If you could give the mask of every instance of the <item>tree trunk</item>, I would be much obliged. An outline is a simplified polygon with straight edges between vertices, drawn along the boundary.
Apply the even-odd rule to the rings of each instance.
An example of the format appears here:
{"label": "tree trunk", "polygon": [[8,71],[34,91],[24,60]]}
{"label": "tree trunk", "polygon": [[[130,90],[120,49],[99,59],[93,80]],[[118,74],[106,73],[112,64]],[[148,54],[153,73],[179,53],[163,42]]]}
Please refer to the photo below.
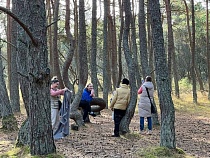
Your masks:
{"label": "tree trunk", "polygon": [[131,8],[130,1],[124,0],[123,1],[124,5],[125,17],[125,24],[123,36],[123,45],[125,57],[128,68],[128,75],[129,75],[131,95],[130,102],[126,111],[126,113],[122,120],[120,124],[120,130],[122,134],[129,132],[129,127],[130,123],[135,111],[137,96],[136,75],[136,67],[134,63],[132,54],[130,52],[128,41],[129,34],[130,28],[130,23],[132,19]]}
{"label": "tree trunk", "polygon": [[192,12],[192,43],[191,47],[192,55],[192,60],[191,75],[192,79],[193,93],[193,102],[197,104],[197,97],[196,86],[196,82],[195,67],[195,17],[194,13],[195,15],[194,10],[194,0],[191,0]]}
{"label": "tree trunk", "polygon": [[[11,80],[11,47],[12,47],[10,43],[11,43],[11,39],[12,35],[11,36],[12,32],[12,27],[11,25],[12,19],[8,14],[7,16],[7,25],[6,30],[7,28],[6,32],[7,30],[6,34],[7,32],[7,43],[8,41],[7,46],[7,63],[8,71],[7,69],[8,73],[8,89],[10,93],[11,90],[10,82]],[[10,6],[11,2],[10,0],[7,0],[6,7],[6,8],[10,10]]]}
{"label": "tree trunk", "polygon": [[[172,66],[170,60],[172,61],[173,65],[173,71],[175,87],[175,94],[179,99],[179,89],[178,80],[177,71],[175,55],[174,39],[172,26],[171,9],[171,5],[170,0],[165,0],[167,16],[168,32],[168,63],[169,71],[170,83],[172,84],[172,72],[171,74]],[[172,85],[170,86],[172,92]]]}
{"label": "tree trunk", "polygon": [[118,75],[117,66],[117,46],[116,31],[115,13],[115,0],[113,0],[113,15],[110,19],[111,27],[111,36],[112,34],[111,43],[112,47],[111,58],[111,69],[113,85],[114,89],[116,89],[117,85],[117,73]]}
{"label": "tree trunk", "polygon": [[[11,43],[14,45],[12,48],[11,57],[11,76],[10,85],[12,89],[11,88],[10,95],[10,100],[13,111],[14,112],[20,112],[20,103],[19,90],[19,86],[17,70],[17,50],[15,46],[18,46],[17,45],[17,24],[15,20],[13,18],[12,20],[12,32]],[[12,12],[15,14],[17,14],[17,10],[16,6],[17,0],[13,0],[12,3]]]}
{"label": "tree trunk", "polygon": [[78,62],[80,66],[79,69],[79,82],[78,93],[77,93],[73,102],[71,106],[71,109],[70,118],[74,120],[79,127],[83,126],[84,124],[81,113],[78,112],[78,108],[80,101],[81,97],[84,87],[86,87],[86,83],[88,78],[88,70],[87,59],[87,55],[86,36],[86,32],[85,15],[84,0],[80,0],[79,3],[79,38],[78,42],[79,62]]}
{"label": "tree trunk", "polygon": [[97,73],[97,64],[96,60],[97,50],[97,16],[96,18],[97,12],[97,2],[98,1],[94,0],[92,2],[93,9],[92,7],[92,28],[91,32],[92,38],[92,44],[91,48],[92,46],[91,57],[91,62],[90,67],[91,65],[91,82],[93,83],[94,87],[95,95],[98,96],[98,90]]}
{"label": "tree trunk", "polygon": [[65,23],[65,27],[67,38],[67,40],[69,44],[69,50],[65,59],[65,61],[63,65],[63,69],[62,74],[63,80],[65,87],[66,87],[72,90],[74,89],[73,85],[70,83],[69,78],[68,71],[72,61],[74,55],[75,45],[75,41],[72,34],[71,35],[70,28],[70,1],[68,0],[66,0],[66,8]]}
{"label": "tree trunk", "polygon": [[[139,25],[139,32],[140,48],[140,55],[142,70],[142,76],[144,80],[146,76],[149,75],[148,57],[147,48],[146,30],[145,23],[145,13],[144,4],[144,0],[139,0],[139,15],[138,19]],[[138,86],[140,86],[139,84]]]}
{"label": "tree trunk", "polygon": [[157,83],[158,95],[160,105],[161,113],[161,134],[160,145],[163,146],[174,149],[175,147],[176,149],[175,130],[174,122],[175,120],[175,111],[171,95],[170,86],[170,84],[168,70],[166,63],[166,57],[164,48],[163,27],[162,29],[161,17],[159,0],[149,0],[149,5],[151,16],[151,25],[152,29],[153,41],[155,59],[156,79]]}
{"label": "tree trunk", "polygon": [[33,155],[44,155],[56,152],[56,148],[53,140],[53,136],[51,123],[50,106],[49,84],[50,78],[49,69],[47,68],[48,64],[47,40],[46,37],[46,20],[45,5],[44,0],[40,1],[34,0],[36,1],[25,1],[25,5],[24,7],[26,12],[25,17],[26,25],[28,25],[34,36],[38,45],[34,45],[30,42],[28,42],[28,70],[29,92],[29,122],[30,144],[30,153]]}
{"label": "tree trunk", "polygon": [[208,76],[207,74],[208,78],[208,100],[210,100],[210,50],[209,35],[209,12],[208,8],[209,10],[209,4],[208,6],[209,0],[206,0],[206,50],[207,58],[208,72]]}
{"label": "tree trunk", "polygon": [[109,83],[109,75],[108,70],[109,64],[108,60],[109,61],[108,44],[108,37],[107,39],[108,33],[107,19],[108,13],[108,2],[106,1],[104,1],[104,13],[103,30],[103,98],[106,102],[107,107],[108,109],[108,99]]}
{"label": "tree trunk", "polygon": [[50,62],[49,60],[51,72],[52,73],[54,72],[53,65],[54,61],[53,56],[53,52],[52,37],[52,24],[51,26],[52,21],[52,17],[51,8],[52,10],[51,5],[51,0],[46,0],[46,4],[47,12],[48,16],[47,14],[48,25],[50,25],[48,28],[47,32],[48,40],[48,46],[50,57]]}
{"label": "tree trunk", "polygon": [[6,84],[4,79],[4,75],[3,71],[4,71],[2,59],[1,54],[1,47],[0,50],[0,90],[1,88],[0,95],[0,105],[1,109],[2,123],[2,129],[6,130],[7,131],[16,131],[18,129],[17,124],[16,118],[14,116],[12,112],[12,107],[11,107],[7,91]]}
{"label": "tree trunk", "polygon": [[[148,4],[149,4],[147,0],[147,30],[148,30],[147,32],[148,36],[148,41],[147,39],[148,43],[149,61],[149,69],[150,67],[149,71],[152,78],[155,79],[154,63],[154,57],[153,46],[152,42],[153,43],[152,39],[151,30],[151,23],[150,12]],[[157,81],[153,80],[154,88],[156,91],[156,82]]]}
{"label": "tree trunk", "polygon": [[[18,31],[17,38],[17,46],[19,51],[17,51],[17,66],[19,74],[18,76],[19,78],[18,79],[20,83],[20,88],[24,105],[26,110],[27,118],[29,115],[29,82],[26,76],[27,76],[28,68],[27,60],[28,52],[27,47],[25,43],[27,43],[27,36],[24,30],[18,24],[17,29],[17,33]],[[30,145],[30,133],[28,132],[29,130],[29,124],[28,117],[21,126],[18,133],[17,143],[16,144],[17,146],[26,145]],[[26,11],[22,8],[24,8],[24,0],[18,0],[17,3],[17,15],[22,18],[20,19],[23,21],[25,21],[25,17]]]}
{"label": "tree trunk", "polygon": [[123,3],[121,3],[121,0],[119,0],[120,16],[120,22],[121,20],[120,27],[119,39],[118,42],[119,40],[118,45],[118,66],[119,64],[118,68],[119,66],[118,74],[118,78],[116,87],[119,87],[121,81],[122,75],[122,41],[123,29],[124,25],[123,10],[124,10]]}
{"label": "tree trunk", "polygon": [[[139,63],[138,61],[138,57],[137,53],[138,49],[137,48],[137,44],[136,39],[137,39],[136,35],[136,31],[135,16],[133,12],[131,22],[131,34],[132,46],[132,50],[134,61],[134,62],[136,69],[136,76],[139,76],[137,77],[136,78],[137,82],[136,80],[138,86],[140,86],[142,82],[141,83],[141,78],[140,69],[138,63]],[[133,6],[134,8],[134,3]]]}
{"label": "tree trunk", "polygon": [[58,49],[57,45],[58,37],[57,39],[58,35],[58,20],[59,8],[59,4],[60,0],[55,0],[54,8],[53,10],[54,12],[53,16],[54,16],[53,18],[54,22],[55,22],[53,26],[54,26],[53,29],[53,59],[54,63],[52,64],[54,64],[53,68],[54,72],[53,71],[53,76],[57,76],[59,81],[60,88],[64,88],[63,80],[62,79],[60,70],[59,59]]}

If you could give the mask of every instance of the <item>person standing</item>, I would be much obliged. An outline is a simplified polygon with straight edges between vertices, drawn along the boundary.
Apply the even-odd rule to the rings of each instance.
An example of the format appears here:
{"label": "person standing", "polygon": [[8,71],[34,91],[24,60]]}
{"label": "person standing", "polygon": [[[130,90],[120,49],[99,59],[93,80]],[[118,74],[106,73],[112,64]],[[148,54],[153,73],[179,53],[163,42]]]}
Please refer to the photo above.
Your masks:
{"label": "person standing", "polygon": [[130,101],[130,97],[129,80],[125,78],[124,78],[120,87],[121,88],[117,88],[111,101],[110,108],[113,112],[114,110],[114,135],[111,136],[113,137],[120,137],[119,130],[120,123],[122,119],[125,115],[127,107]]}
{"label": "person standing", "polygon": [[88,115],[88,113],[94,117],[96,116],[92,111],[91,113],[91,108],[90,103],[95,95],[94,92],[93,85],[94,84],[90,83],[85,87],[87,88],[84,88],[81,99],[79,106],[80,107],[82,107],[83,111],[83,120],[85,123],[86,118]]}
{"label": "person standing", "polygon": [[[148,130],[147,134],[152,134],[152,127],[151,108],[151,104],[150,100],[153,100],[154,92],[154,86],[152,82],[152,78],[149,76],[148,75],[145,79],[145,81],[139,89],[138,92],[139,95],[140,93],[140,99],[138,105],[138,109],[140,120],[140,133],[144,133],[144,120],[145,116],[147,118],[148,126]],[[149,95],[148,95],[147,90],[148,88]],[[150,96],[150,98],[150,99],[149,100],[149,97]]]}
{"label": "person standing", "polygon": [[57,127],[56,127],[58,123],[59,119],[59,105],[60,95],[63,95],[66,90],[68,90],[68,88],[60,89],[58,89],[59,83],[59,81],[55,75],[51,80],[50,98],[51,102],[51,117],[52,127],[53,131],[55,131]]}

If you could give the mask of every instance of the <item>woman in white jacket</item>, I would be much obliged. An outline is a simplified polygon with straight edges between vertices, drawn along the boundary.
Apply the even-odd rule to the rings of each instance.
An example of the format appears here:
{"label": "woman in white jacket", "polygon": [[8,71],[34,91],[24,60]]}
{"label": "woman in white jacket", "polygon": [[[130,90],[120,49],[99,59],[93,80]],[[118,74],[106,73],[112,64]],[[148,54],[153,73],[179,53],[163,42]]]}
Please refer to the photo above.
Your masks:
{"label": "woman in white jacket", "polygon": [[[152,78],[149,76],[147,76],[144,83],[142,85],[139,89],[138,92],[139,95],[140,93],[140,99],[138,105],[138,110],[140,118],[140,133],[143,133],[144,127],[144,120],[145,116],[147,118],[148,126],[148,130],[147,134],[151,134],[152,129],[151,108],[151,104],[150,100],[151,99],[152,100],[153,100],[154,86],[152,82]],[[146,88],[148,88],[148,90],[150,97],[151,98],[149,99],[147,92]]]}

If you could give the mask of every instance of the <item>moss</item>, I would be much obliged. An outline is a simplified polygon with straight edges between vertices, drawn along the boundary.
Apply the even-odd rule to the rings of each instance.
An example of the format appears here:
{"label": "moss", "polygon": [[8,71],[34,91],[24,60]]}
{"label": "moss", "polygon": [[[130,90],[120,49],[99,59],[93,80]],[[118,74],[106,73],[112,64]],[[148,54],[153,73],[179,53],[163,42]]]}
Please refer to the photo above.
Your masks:
{"label": "moss", "polygon": [[176,149],[171,149],[164,147],[150,147],[152,148],[142,149],[137,152],[137,156],[143,158],[161,158],[159,157],[164,158],[190,158],[190,156],[186,155],[183,150],[178,148]]}
{"label": "moss", "polygon": [[13,116],[15,115],[11,115],[3,117],[2,122],[2,130],[6,132],[8,132],[17,131],[18,129],[17,121],[15,117]]}
{"label": "moss", "polygon": [[65,157],[59,154],[53,154],[43,155],[43,156],[41,155],[31,156],[30,152],[30,148],[27,146],[23,146],[25,147],[20,147],[22,148],[18,147],[14,148],[11,150],[7,152],[0,155],[0,158],[63,158]]}

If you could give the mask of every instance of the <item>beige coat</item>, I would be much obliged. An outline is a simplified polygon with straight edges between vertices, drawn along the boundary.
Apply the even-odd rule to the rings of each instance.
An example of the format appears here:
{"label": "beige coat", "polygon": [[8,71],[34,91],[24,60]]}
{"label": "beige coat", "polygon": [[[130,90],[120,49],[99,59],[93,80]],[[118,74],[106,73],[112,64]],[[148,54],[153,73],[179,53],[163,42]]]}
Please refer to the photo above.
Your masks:
{"label": "beige coat", "polygon": [[149,99],[148,96],[145,86],[146,88],[147,86],[150,96],[152,102],[153,100],[154,87],[152,82],[144,82],[142,86],[141,85],[142,89],[142,93],[140,95],[140,99],[138,104],[138,108],[139,116],[142,117],[151,117],[151,104]]}
{"label": "beige coat", "polygon": [[111,101],[110,108],[118,109],[122,110],[126,110],[130,100],[130,91],[129,86],[125,84],[121,84],[121,87],[116,89],[116,91]]}

